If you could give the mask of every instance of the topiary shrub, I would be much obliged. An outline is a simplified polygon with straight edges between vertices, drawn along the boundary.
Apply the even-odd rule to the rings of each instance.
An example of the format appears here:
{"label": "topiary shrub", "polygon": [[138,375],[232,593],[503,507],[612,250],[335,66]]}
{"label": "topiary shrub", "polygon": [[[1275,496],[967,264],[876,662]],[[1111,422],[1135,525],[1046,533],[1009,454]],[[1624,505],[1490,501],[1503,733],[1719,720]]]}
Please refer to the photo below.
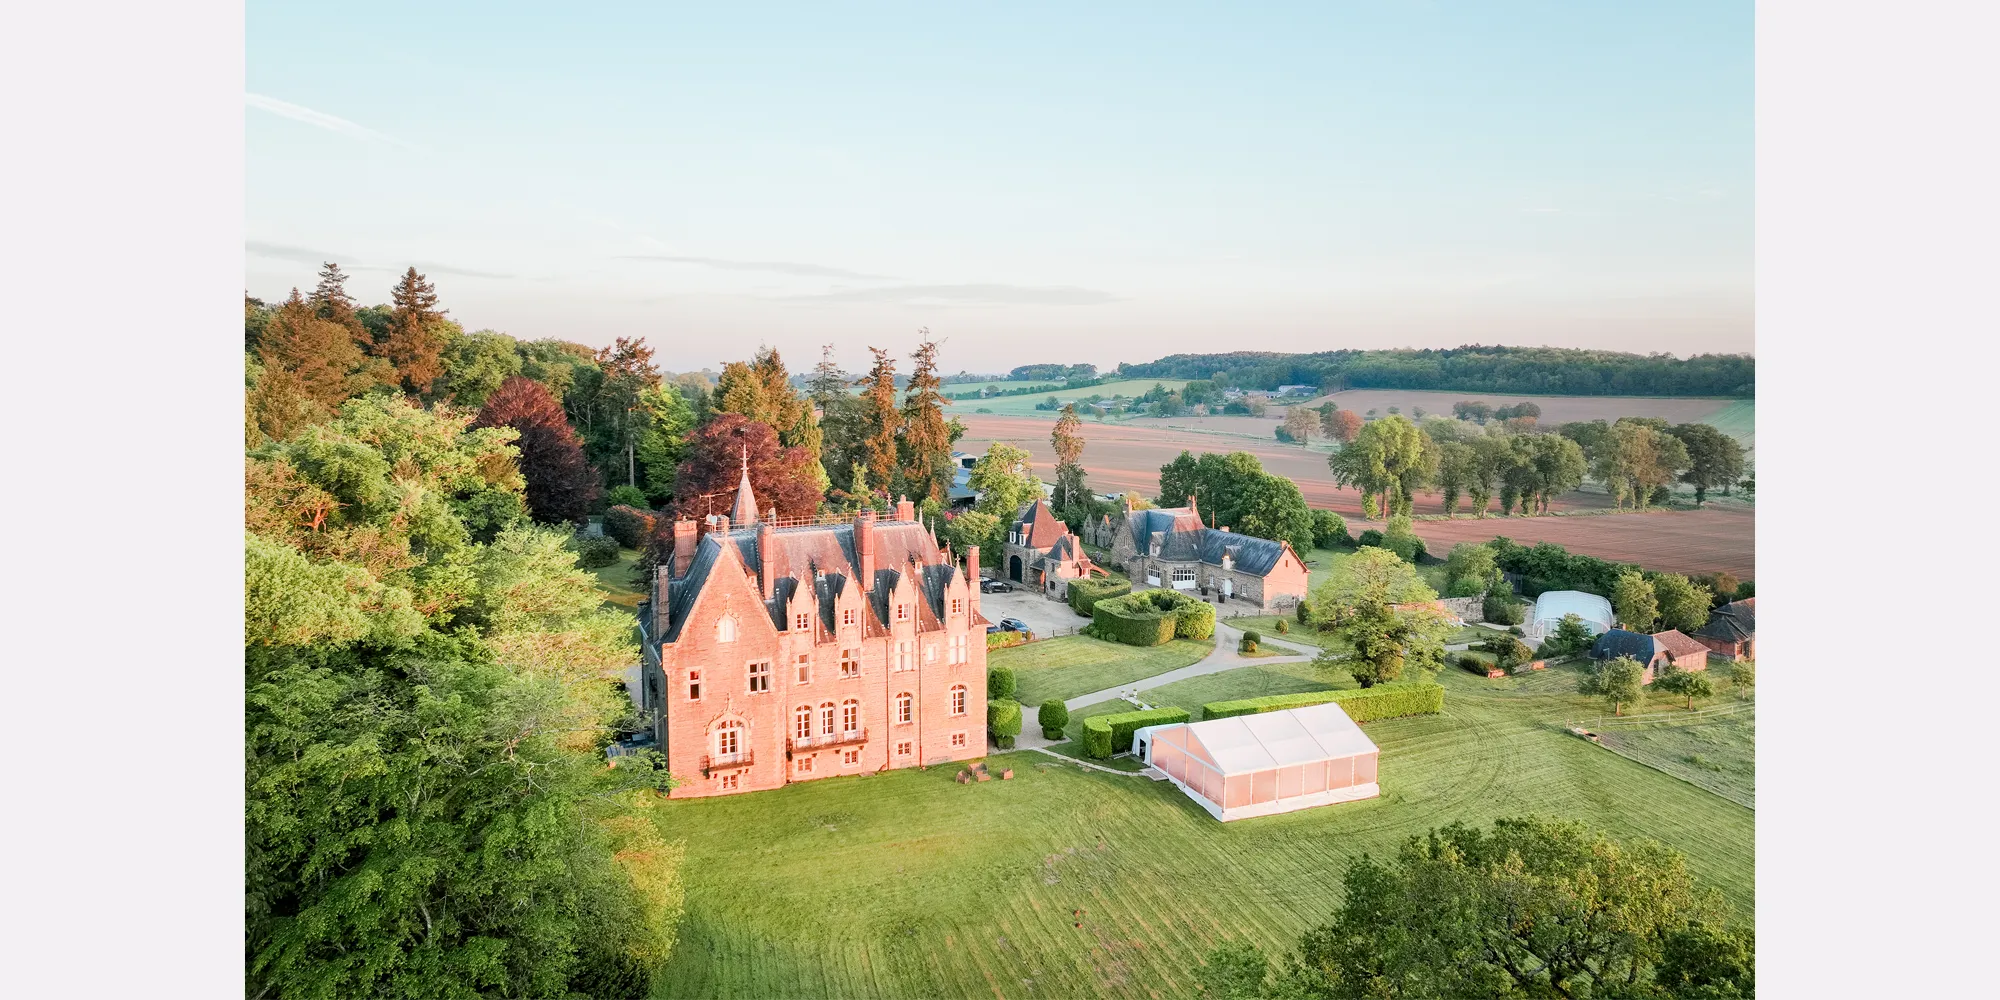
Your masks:
{"label": "topiary shrub", "polygon": [[1518,625],[1523,621],[1525,614],[1522,604],[1509,593],[1496,586],[1487,592],[1482,602],[1482,616],[1485,621],[1495,624],[1506,625]]}
{"label": "topiary shrub", "polygon": [[615,564],[619,558],[620,546],[618,540],[608,537],[593,537],[578,535],[569,539],[568,546],[577,553],[577,566],[583,569],[593,569]]}
{"label": "topiary shrub", "polygon": [[1200,601],[1191,600],[1175,611],[1175,637],[1193,640],[1207,640],[1213,637],[1216,619],[1216,612],[1214,606]]}
{"label": "topiary shrub", "polygon": [[1327,703],[1337,703],[1355,723],[1441,712],[1444,704],[1444,687],[1431,681],[1417,684],[1377,686],[1372,688],[1329,692],[1313,692],[1217,702],[1203,705],[1201,717],[1205,720],[1283,710]]}
{"label": "topiary shrub", "polygon": [[1083,724],[1083,748],[1087,756],[1103,760],[1119,752],[1129,751],[1132,747],[1132,735],[1136,730],[1149,726],[1187,722],[1191,717],[1187,710],[1178,708],[1163,708],[1087,717]]}
{"label": "topiary shrub", "polygon": [[1022,708],[1019,703],[1009,700],[989,701],[987,712],[988,728],[997,746],[1003,749],[1011,749],[1022,728]]}
{"label": "topiary shrub", "polygon": [[1252,653],[1257,652],[1262,638],[1261,634],[1255,630],[1245,630],[1239,642],[1239,652],[1246,653]]}
{"label": "topiary shrub", "polygon": [[1059,740],[1063,738],[1064,731],[1070,718],[1066,705],[1059,699],[1051,699],[1043,702],[1038,711],[1037,721],[1043,732],[1044,738],[1051,740]]}
{"label": "topiary shrub", "polygon": [[1275,631],[1280,634],[1289,634],[1289,622],[1281,618],[1275,622]]}
{"label": "topiary shrub", "polygon": [[[1184,627],[1191,633],[1202,633],[1203,638],[1213,634],[1214,608],[1185,595],[1172,590],[1150,590],[1098,601],[1094,606],[1092,634],[1100,638],[1137,646],[1160,645],[1173,639]],[[1189,611],[1192,607],[1206,611]]]}
{"label": "topiary shrub", "polygon": [[608,508],[602,519],[604,533],[624,548],[637,549],[644,548],[654,532],[657,524],[657,515],[648,510],[628,505],[619,505]]}
{"label": "topiary shrub", "polygon": [[989,700],[1011,699],[1016,690],[1016,674],[1011,668],[1003,667],[993,667],[988,670],[987,693]]}
{"label": "topiary shrub", "polygon": [[1300,624],[1310,624],[1312,620],[1312,607],[1309,601],[1302,599],[1297,604],[1295,615]]}
{"label": "topiary shrub", "polygon": [[1091,616],[1097,604],[1101,601],[1127,595],[1132,592],[1131,582],[1124,580],[1097,579],[1080,579],[1069,582],[1067,598],[1069,606],[1080,615]]}
{"label": "topiary shrub", "polygon": [[1383,533],[1376,529],[1366,529],[1356,537],[1356,544],[1360,547],[1366,547],[1370,546],[1381,547],[1384,539]]}

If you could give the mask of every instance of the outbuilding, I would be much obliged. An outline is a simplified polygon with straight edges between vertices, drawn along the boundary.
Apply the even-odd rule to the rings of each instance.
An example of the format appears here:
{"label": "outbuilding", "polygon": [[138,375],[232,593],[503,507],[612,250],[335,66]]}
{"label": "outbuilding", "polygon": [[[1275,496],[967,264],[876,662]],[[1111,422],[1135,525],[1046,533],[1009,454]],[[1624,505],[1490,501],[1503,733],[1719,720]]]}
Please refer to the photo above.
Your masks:
{"label": "outbuilding", "polygon": [[1582,620],[1592,636],[1597,636],[1613,628],[1615,622],[1613,610],[1609,601],[1603,596],[1574,590],[1545,592],[1537,598],[1522,627],[1525,638],[1537,642],[1552,634],[1566,614],[1576,614]]}
{"label": "outbuilding", "polygon": [[1281,711],[1148,728],[1134,735],[1145,762],[1161,771],[1193,800],[1222,822],[1378,796],[1378,749],[1336,703],[1329,703]]}

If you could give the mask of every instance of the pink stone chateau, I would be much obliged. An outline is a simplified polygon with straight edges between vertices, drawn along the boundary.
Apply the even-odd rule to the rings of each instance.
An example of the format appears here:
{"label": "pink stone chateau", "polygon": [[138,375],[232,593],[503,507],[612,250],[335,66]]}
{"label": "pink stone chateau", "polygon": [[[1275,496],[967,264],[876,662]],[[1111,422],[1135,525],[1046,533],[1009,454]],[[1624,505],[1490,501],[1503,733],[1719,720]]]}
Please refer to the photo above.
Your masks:
{"label": "pink stone chateau", "polygon": [[779,527],[759,516],[746,468],[730,518],[674,523],[672,561],[661,563],[649,600],[639,606],[643,637],[642,700],[671,773],[683,782],[670,796],[695,797],[775,788],[790,782],[978,758],[985,755],[986,619],[980,614],[976,547],[962,565],[923,528],[906,499],[886,521],[866,512],[845,523]]}

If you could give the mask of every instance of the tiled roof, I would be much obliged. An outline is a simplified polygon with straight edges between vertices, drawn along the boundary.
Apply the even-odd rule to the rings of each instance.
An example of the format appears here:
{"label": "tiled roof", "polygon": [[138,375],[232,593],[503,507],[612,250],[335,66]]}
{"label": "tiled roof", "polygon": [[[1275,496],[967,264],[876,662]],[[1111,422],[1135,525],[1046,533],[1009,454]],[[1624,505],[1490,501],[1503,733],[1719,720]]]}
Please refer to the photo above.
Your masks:
{"label": "tiled roof", "polygon": [[1170,561],[1200,562],[1219,567],[1225,554],[1231,557],[1234,569],[1261,576],[1267,574],[1278,564],[1285,550],[1285,543],[1202,526],[1198,514],[1186,508],[1134,511],[1128,517],[1128,526],[1139,555],[1151,555],[1153,538],[1157,533],[1160,543],[1158,558]]}
{"label": "tiled roof", "polygon": [[1657,648],[1663,649],[1672,655],[1679,656],[1707,652],[1707,648],[1684,633],[1671,629],[1651,635]]}
{"label": "tiled roof", "polygon": [[[778,628],[784,626],[783,607],[792,592],[783,585],[786,578],[808,579],[817,573],[826,575],[817,586],[821,621],[833,620],[833,598],[847,582],[858,577],[859,562],[852,523],[778,528],[771,532],[772,559],[781,578],[774,583],[774,600],[765,605]],[[752,579],[759,574],[762,561],[758,548],[759,528],[754,526],[703,535],[685,574],[669,584],[669,628],[665,641],[677,641],[697,595],[712,573],[726,546]],[[873,526],[877,589],[866,595],[876,617],[867,623],[874,632],[887,621],[887,591],[880,588],[884,580],[892,584],[913,560],[924,569],[952,570],[931,535],[919,522],[877,521]]]}
{"label": "tiled roof", "polygon": [[1045,499],[1039,499],[1026,508],[1021,518],[1017,521],[1016,528],[1024,537],[1022,543],[1031,548],[1047,550],[1068,533],[1068,529],[1053,513]]}

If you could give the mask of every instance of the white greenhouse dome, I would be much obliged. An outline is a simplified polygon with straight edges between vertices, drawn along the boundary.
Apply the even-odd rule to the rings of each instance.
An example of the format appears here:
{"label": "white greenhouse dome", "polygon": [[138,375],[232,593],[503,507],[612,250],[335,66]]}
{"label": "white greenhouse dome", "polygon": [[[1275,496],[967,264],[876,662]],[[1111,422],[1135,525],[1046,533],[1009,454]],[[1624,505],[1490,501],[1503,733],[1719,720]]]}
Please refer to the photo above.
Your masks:
{"label": "white greenhouse dome", "polygon": [[1601,596],[1578,591],[1551,591],[1540,595],[1523,625],[1525,636],[1531,639],[1542,639],[1552,632],[1565,615],[1576,614],[1582,619],[1594,637],[1612,628],[1614,623],[1613,611],[1609,601]]}

